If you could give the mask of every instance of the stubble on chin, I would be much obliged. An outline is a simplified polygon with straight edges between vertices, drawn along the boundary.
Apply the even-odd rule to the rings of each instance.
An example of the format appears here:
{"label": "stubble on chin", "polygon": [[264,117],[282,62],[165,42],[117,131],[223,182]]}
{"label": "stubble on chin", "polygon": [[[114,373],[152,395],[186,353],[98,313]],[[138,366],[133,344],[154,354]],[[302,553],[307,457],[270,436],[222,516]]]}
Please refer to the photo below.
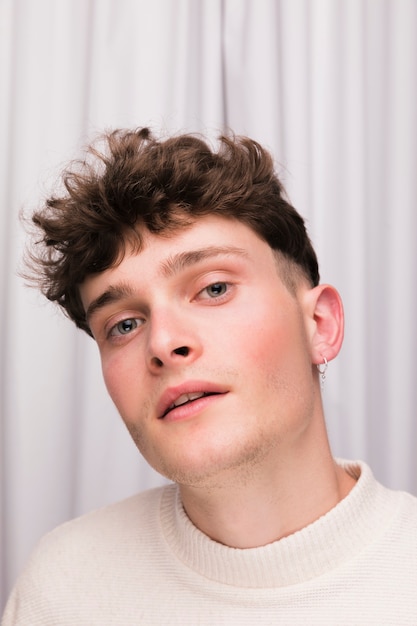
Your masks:
{"label": "stubble on chin", "polygon": [[212,449],[199,450],[195,455],[186,451],[182,454],[164,454],[158,450],[152,449],[142,429],[133,424],[127,424],[128,430],[136,446],[144,458],[156,471],[166,478],[180,485],[191,488],[211,490],[225,489],[232,484],[236,487],[243,486],[252,480],[257,469],[271,452],[276,455],[276,445],[269,435],[260,428],[246,440],[237,438],[233,443],[218,442],[219,445],[213,444]]}

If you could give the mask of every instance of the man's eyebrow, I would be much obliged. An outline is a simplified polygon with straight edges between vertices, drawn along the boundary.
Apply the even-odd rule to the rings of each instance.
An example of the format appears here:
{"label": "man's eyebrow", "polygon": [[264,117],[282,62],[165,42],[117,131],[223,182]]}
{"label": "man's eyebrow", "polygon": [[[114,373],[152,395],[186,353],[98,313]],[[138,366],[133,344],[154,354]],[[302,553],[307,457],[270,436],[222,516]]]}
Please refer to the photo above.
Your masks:
{"label": "man's eyebrow", "polygon": [[86,312],[86,318],[87,322],[96,312],[109,304],[111,304],[132,296],[133,292],[132,288],[127,283],[121,283],[116,286],[110,286],[99,296],[90,303]]}
{"label": "man's eyebrow", "polygon": [[200,249],[182,252],[181,252],[170,257],[161,264],[161,274],[165,277],[172,276],[189,267],[207,259],[218,256],[235,256],[248,257],[248,252],[244,249],[232,246],[209,246]]}
{"label": "man's eyebrow", "polygon": [[[160,272],[162,276],[169,277],[178,273],[183,270],[204,260],[218,256],[227,256],[231,255],[244,257],[248,256],[247,251],[241,248],[230,246],[209,246],[204,248],[190,251],[181,252],[171,256],[162,263],[160,267]],[[99,296],[90,303],[86,311],[86,320],[89,321],[96,312],[110,304],[116,303],[125,298],[130,298],[134,293],[134,288],[127,283],[122,282],[116,285],[111,285]]]}

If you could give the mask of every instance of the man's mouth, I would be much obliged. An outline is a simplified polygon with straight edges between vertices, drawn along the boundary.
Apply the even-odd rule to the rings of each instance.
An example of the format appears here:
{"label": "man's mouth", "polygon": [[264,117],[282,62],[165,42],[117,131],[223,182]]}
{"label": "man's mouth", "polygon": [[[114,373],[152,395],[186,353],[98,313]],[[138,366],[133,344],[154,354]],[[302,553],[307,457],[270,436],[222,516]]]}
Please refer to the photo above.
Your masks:
{"label": "man's mouth", "polygon": [[218,395],[222,392],[193,392],[187,393],[182,394],[169,406],[167,408],[161,416],[161,419],[165,417],[170,411],[180,406],[183,406],[199,399],[203,397],[215,395]]}

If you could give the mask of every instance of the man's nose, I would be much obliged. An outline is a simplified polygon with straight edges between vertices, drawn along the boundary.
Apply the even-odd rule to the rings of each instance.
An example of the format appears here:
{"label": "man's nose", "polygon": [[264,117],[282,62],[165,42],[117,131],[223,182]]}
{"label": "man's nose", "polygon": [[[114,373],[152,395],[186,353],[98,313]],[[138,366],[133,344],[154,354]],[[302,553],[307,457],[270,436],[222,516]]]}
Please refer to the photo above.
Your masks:
{"label": "man's nose", "polygon": [[202,348],[195,325],[183,312],[175,311],[172,308],[168,311],[161,311],[152,315],[150,320],[148,342],[148,363],[150,368],[155,371],[165,367],[181,366],[192,362],[202,353]]}

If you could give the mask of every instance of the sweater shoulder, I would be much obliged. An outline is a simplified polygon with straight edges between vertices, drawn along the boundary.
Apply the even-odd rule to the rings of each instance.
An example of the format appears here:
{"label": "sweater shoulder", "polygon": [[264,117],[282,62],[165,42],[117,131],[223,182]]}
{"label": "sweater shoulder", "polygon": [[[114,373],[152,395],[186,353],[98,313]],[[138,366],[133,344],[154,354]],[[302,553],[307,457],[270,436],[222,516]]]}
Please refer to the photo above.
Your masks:
{"label": "sweater shoulder", "polygon": [[394,520],[394,527],[399,537],[413,543],[416,549],[416,557],[417,555],[417,497],[409,493],[399,491],[394,493],[393,501],[396,505]]}
{"label": "sweater shoulder", "polygon": [[60,525],[42,537],[35,548],[27,564],[27,569],[46,569],[51,567],[55,569],[60,566],[72,566],[85,564],[91,558],[96,561],[106,555],[111,556],[112,548],[117,545],[120,554],[126,553],[135,548],[139,550],[143,544],[149,545],[159,537],[159,513],[161,497],[165,490],[174,489],[174,485],[170,485],[145,491],[120,501],[95,510]]}
{"label": "sweater shoulder", "polygon": [[2,624],[31,624],[35,625],[104,623],[106,621],[89,621],[88,616],[92,605],[100,606],[104,612],[112,610],[133,576],[139,590],[145,588],[152,563],[164,562],[166,550],[160,529],[160,500],[164,492],[175,489],[175,484],[143,492],[119,502],[101,508],[62,524],[48,533],[39,541],[14,587],[8,601]]}

